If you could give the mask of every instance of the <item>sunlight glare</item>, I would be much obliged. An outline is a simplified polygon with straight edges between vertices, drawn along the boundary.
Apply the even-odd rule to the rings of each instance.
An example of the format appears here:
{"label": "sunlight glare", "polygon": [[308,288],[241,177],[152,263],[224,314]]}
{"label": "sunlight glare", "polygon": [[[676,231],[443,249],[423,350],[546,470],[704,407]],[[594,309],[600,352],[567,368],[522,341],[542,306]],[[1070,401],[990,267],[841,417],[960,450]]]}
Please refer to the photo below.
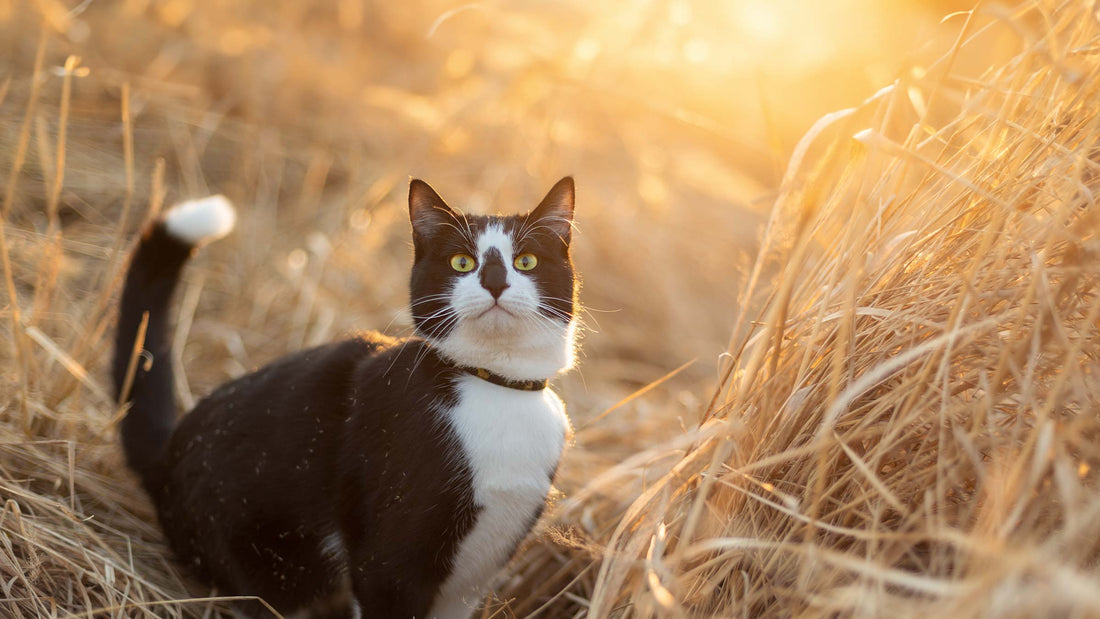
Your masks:
{"label": "sunlight glare", "polygon": [[761,40],[771,40],[783,33],[783,23],[791,23],[790,17],[780,14],[783,9],[793,6],[788,3],[781,7],[776,3],[764,2],[741,2],[737,5],[736,12],[738,21],[746,32]]}

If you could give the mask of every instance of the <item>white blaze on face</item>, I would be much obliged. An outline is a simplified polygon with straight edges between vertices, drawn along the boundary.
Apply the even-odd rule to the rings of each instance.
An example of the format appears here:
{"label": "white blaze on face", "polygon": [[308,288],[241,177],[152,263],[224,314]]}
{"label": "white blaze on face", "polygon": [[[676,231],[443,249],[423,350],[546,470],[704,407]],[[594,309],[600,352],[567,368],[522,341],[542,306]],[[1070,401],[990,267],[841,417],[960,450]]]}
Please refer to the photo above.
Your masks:
{"label": "white blaze on face", "polygon": [[[485,368],[514,379],[527,380],[548,378],[571,366],[574,360],[573,323],[563,323],[540,313],[541,294],[534,278],[515,269],[516,249],[512,235],[498,225],[490,225],[478,235],[476,254],[477,268],[457,277],[451,291],[450,303],[460,319],[446,336],[434,341],[447,357],[460,364]],[[488,255],[494,249],[499,253],[505,266],[507,286],[497,300],[481,283],[480,274]]]}
{"label": "white blaze on face", "polygon": [[[510,265],[513,258],[513,240],[510,234],[506,233],[499,225],[492,225],[479,235],[477,240],[478,246],[478,254],[479,264],[486,256],[490,248],[496,248],[504,258],[506,266]],[[509,280],[513,272],[509,272]]]}
{"label": "white blaze on face", "polygon": [[[514,268],[515,250],[512,236],[498,225],[493,225],[484,230],[477,239],[477,268],[459,277],[452,291],[452,304],[463,319],[476,319],[497,304],[509,314],[497,311],[483,316],[478,322],[485,323],[480,325],[488,334],[503,330],[528,328],[537,320],[540,295],[537,285],[531,277],[521,273]],[[508,285],[497,300],[481,284],[480,275],[491,249],[497,250],[502,258],[507,275],[505,280]]]}

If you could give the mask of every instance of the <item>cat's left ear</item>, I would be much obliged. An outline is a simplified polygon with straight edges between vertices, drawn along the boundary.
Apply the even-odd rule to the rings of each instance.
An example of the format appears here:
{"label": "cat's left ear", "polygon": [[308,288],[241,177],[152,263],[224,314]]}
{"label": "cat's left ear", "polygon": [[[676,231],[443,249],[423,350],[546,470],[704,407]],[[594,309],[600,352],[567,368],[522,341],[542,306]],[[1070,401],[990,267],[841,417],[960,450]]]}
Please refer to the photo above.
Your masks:
{"label": "cat's left ear", "polygon": [[463,218],[445,203],[441,197],[426,183],[418,179],[411,179],[409,190],[409,211],[415,240],[417,241],[433,237],[442,226],[455,223]]}
{"label": "cat's left ear", "polygon": [[573,177],[567,176],[558,181],[528,217],[528,221],[538,222],[539,226],[544,227],[560,238],[567,246],[570,242],[575,202],[575,189]]}

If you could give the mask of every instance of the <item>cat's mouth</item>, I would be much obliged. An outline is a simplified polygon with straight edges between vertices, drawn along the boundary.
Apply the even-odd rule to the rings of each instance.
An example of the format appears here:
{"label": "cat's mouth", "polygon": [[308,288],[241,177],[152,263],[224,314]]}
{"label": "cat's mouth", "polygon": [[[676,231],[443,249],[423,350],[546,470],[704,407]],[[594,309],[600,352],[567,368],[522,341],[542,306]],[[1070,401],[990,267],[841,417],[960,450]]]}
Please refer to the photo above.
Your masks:
{"label": "cat's mouth", "polygon": [[504,307],[498,302],[496,302],[485,310],[477,315],[476,318],[480,319],[481,318],[493,315],[498,311],[515,318],[515,315]]}

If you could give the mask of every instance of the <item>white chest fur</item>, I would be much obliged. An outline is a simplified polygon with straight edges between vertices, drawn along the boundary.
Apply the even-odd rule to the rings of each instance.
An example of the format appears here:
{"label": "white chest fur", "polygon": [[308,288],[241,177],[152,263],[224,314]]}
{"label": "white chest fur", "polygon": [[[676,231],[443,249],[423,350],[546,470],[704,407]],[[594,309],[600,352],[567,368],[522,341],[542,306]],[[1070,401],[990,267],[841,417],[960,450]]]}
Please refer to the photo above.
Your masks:
{"label": "white chest fur", "polygon": [[496,573],[508,559],[515,545],[525,534],[535,512],[545,500],[551,484],[550,477],[558,463],[569,426],[562,401],[549,389],[531,392],[502,387],[471,376],[459,378],[457,405],[446,414],[458,438],[472,472],[474,499],[480,510],[473,528],[460,543],[451,575],[441,588],[429,616],[439,619],[468,618]]}

